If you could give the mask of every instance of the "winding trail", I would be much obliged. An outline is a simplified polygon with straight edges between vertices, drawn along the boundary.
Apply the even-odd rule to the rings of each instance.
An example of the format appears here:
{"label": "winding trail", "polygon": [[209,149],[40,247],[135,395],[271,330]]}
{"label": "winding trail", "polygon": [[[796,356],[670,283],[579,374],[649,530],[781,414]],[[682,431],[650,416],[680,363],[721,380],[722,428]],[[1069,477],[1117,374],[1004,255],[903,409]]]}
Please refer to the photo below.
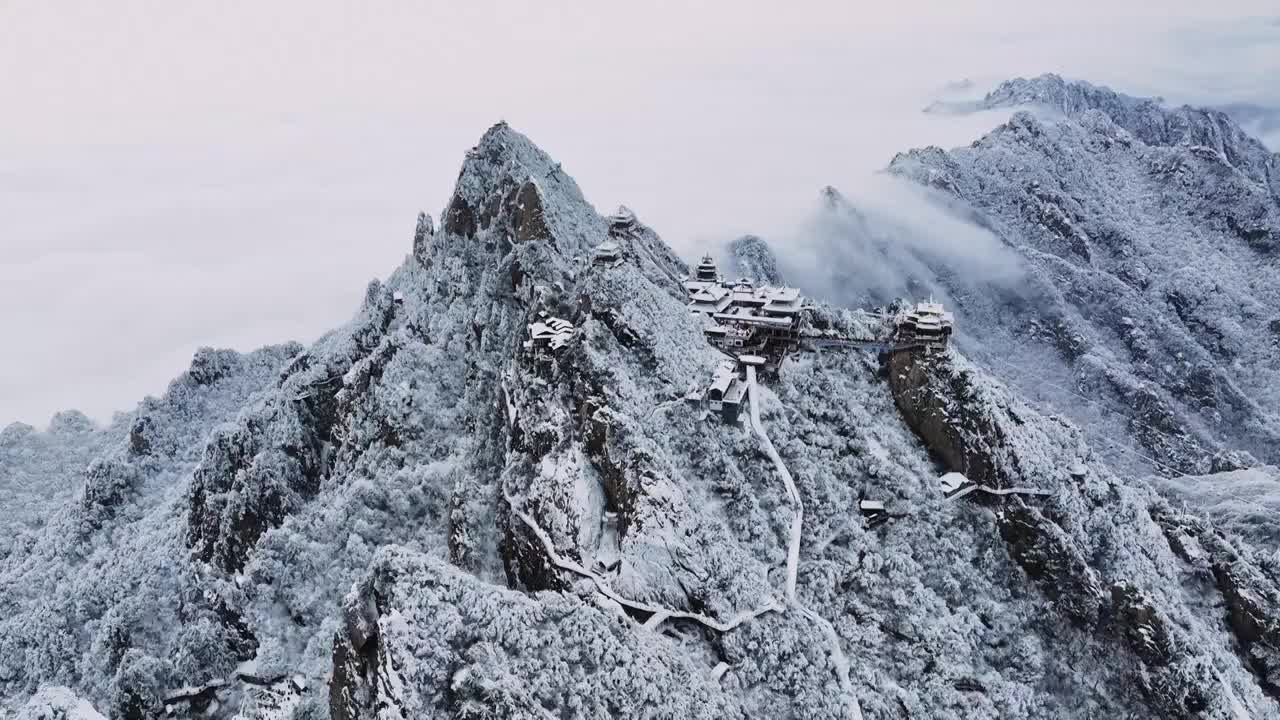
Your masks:
{"label": "winding trail", "polygon": [[658,413],[669,409],[679,404],[683,401],[682,398],[676,398],[658,404],[649,411],[646,416],[646,421],[650,421]]}
{"label": "winding trail", "polygon": [[1053,494],[1051,491],[1034,488],[1023,487],[1003,488],[994,488],[990,486],[973,484],[948,497],[947,501],[954,501],[974,492],[981,492],[992,495],[999,496],[1004,496],[1017,494],[1021,495],[1042,496],[1049,496]]}
{"label": "winding trail", "polygon": [[791,525],[791,535],[786,564],[786,584],[785,595],[788,602],[794,602],[795,598],[799,553],[803,521],[803,504],[791,474],[768,436],[759,418],[755,367],[748,365],[746,369],[747,375],[749,411],[751,423],[766,452],[770,457],[783,480],[790,501],[794,509]]}
{"label": "winding trail", "polygon": [[797,603],[793,603],[796,608],[812,622],[820,627],[827,639],[830,649],[831,657],[841,689],[848,703],[848,715],[851,720],[863,720],[863,716],[857,696],[853,689],[850,677],[850,663],[842,647],[840,639],[831,623],[816,612]]}
{"label": "winding trail", "polygon": [[[847,709],[849,720],[864,720],[860,704],[853,689],[849,670],[850,664],[834,627],[818,613],[802,605],[796,598],[796,583],[803,522],[803,504],[791,474],[771,441],[760,420],[755,368],[747,366],[747,377],[751,422],[754,430],[783,479],[789,499],[794,509],[791,526],[791,537],[788,549],[785,606],[778,603],[776,597],[768,597],[756,608],[742,612],[723,622],[702,614],[672,609],[649,603],[626,598],[613,589],[606,579],[558,553],[552,539],[536,520],[521,508],[517,500],[503,488],[503,495],[510,509],[537,537],[552,565],[592,581],[600,593],[623,606],[653,614],[642,627],[653,629],[668,618],[678,618],[693,621],[718,632],[730,632],[745,622],[770,612],[783,612],[786,607],[794,608],[822,632],[830,647],[830,655]],[[514,411],[505,381],[502,388],[509,411]]]}
{"label": "winding trail", "polygon": [[791,526],[791,538],[788,550],[786,590],[786,601],[823,632],[830,647],[830,654],[842,692],[847,702],[848,717],[852,720],[862,720],[861,706],[853,690],[849,672],[849,661],[843,650],[840,639],[831,623],[816,612],[802,605],[796,598],[796,582],[803,521],[803,504],[791,474],[782,460],[759,418],[759,404],[755,368],[749,365],[746,369],[747,375],[749,408],[752,427],[783,480],[794,511]]}
{"label": "winding trail", "polygon": [[781,612],[783,608],[773,597],[767,598],[759,607],[742,612],[726,621],[720,621],[705,615],[668,608],[627,598],[617,593],[605,579],[574,561],[563,557],[556,551],[553,541],[545,531],[529,514],[518,507],[517,500],[504,490],[504,496],[511,509],[538,538],[550,562],[557,567],[591,580],[602,594],[623,606],[649,613],[690,620],[720,632],[729,632],[748,620],[770,612]]}

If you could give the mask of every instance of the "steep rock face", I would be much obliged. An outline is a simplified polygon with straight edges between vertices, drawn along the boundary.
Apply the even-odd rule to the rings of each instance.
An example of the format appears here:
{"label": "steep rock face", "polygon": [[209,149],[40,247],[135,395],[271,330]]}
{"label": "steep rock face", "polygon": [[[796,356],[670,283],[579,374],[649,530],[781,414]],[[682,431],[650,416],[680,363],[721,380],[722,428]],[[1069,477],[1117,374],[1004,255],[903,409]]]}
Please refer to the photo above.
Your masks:
{"label": "steep rock face", "polygon": [[[937,190],[939,200],[976,219],[1022,256],[1028,277],[1023,290],[995,293],[971,278],[939,276],[934,282],[957,301],[970,351],[1025,388],[1045,396],[1099,433],[1121,434],[1161,463],[1158,471],[1206,472],[1212,456],[1223,448],[1247,450],[1266,462],[1277,461],[1280,339],[1271,329],[1280,297],[1280,270],[1273,250],[1280,230],[1280,208],[1274,186],[1274,158],[1220,113],[1184,108],[1174,110],[1107,90],[1047,77],[1005,84],[986,99],[989,108],[1031,103],[1058,113],[1046,118],[1022,112],[968,148],[914,150],[895,157],[888,171]],[[1039,359],[1050,349],[1054,360]],[[1130,462],[1147,462],[1129,453]]]}
{"label": "steep rock face", "polygon": [[294,358],[284,370],[277,390],[261,397],[258,403],[241,414],[235,425],[216,428],[193,475],[188,522],[188,542],[201,560],[212,563],[229,572],[241,571],[259,537],[313,497],[330,470],[340,417],[337,395],[343,378],[355,362],[369,354],[379,344],[391,320],[392,296],[377,283],[370,286],[363,310],[348,329],[332,335]]}
{"label": "steep rock face", "polygon": [[[1001,488],[1014,486],[1022,474],[1018,455],[1009,451],[1010,438],[1005,431],[1005,423],[995,421],[988,409],[971,407],[977,400],[973,374],[957,370],[946,357],[914,352],[897,352],[887,358],[889,377],[896,404],[908,423],[950,471],[962,473],[974,481]],[[1002,419],[1013,422],[1022,422],[1014,415]]]}
{"label": "steep rock face", "polygon": [[1151,507],[1151,517],[1159,524],[1186,567],[1186,574],[1200,583],[1214,585],[1221,594],[1227,622],[1238,643],[1237,647],[1246,664],[1254,671],[1263,690],[1273,698],[1280,699],[1280,565],[1275,557],[1259,553],[1200,517],[1176,510],[1167,504],[1157,503]]}
{"label": "steep rock face", "polygon": [[[1228,663],[1229,642],[1223,642],[1220,620],[1188,613],[1188,597],[1168,589],[1178,585],[1182,572],[1172,547],[1146,509],[1161,503],[1149,492],[1125,486],[1102,465],[1094,462],[1068,478],[1066,472],[1087,449],[1076,430],[1063,422],[1042,417],[983,378],[954,352],[930,355],[915,351],[897,353],[888,361],[895,399],[907,420],[952,471],[980,473],[972,479],[1000,487],[1035,487],[1053,491],[1038,508],[1034,496],[1005,496],[997,524],[1011,556],[1060,608],[1071,622],[1131,653],[1131,678],[1153,707],[1166,717],[1200,717],[1228,701],[1221,686],[1205,669]],[[1256,598],[1233,581],[1223,581],[1224,572],[1217,572],[1223,599],[1231,610],[1236,637],[1262,643],[1258,656],[1270,658],[1272,646],[1264,620],[1269,611],[1240,597]],[[1130,521],[1113,524],[1097,510],[1103,504]],[[1261,662],[1259,686],[1269,691],[1268,663],[1250,658],[1255,666]]]}

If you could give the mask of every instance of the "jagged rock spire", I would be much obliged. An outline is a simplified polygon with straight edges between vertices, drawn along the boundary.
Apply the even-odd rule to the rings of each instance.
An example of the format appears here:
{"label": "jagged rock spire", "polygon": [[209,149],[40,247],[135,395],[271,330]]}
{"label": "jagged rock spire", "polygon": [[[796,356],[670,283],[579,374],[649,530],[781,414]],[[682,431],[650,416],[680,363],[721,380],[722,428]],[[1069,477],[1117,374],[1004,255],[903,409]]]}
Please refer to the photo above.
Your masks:
{"label": "jagged rock spire", "polygon": [[465,295],[483,286],[507,293],[526,283],[548,286],[566,280],[576,259],[586,255],[608,235],[608,224],[584,198],[575,181],[547,153],[505,123],[497,123],[484,134],[477,145],[468,152],[438,232],[433,235],[427,252],[437,285]]}
{"label": "jagged rock spire", "polygon": [[[443,231],[456,236],[473,239],[480,232],[496,230],[501,234],[505,231],[513,235],[522,230],[521,225],[503,227],[502,221],[532,222],[539,208],[544,217],[546,238],[562,253],[571,255],[590,246],[604,235],[605,224],[586,200],[575,182],[554,159],[530,140],[501,121],[489,129],[468,153],[443,220]],[[525,239],[534,239],[534,228],[524,227]]]}

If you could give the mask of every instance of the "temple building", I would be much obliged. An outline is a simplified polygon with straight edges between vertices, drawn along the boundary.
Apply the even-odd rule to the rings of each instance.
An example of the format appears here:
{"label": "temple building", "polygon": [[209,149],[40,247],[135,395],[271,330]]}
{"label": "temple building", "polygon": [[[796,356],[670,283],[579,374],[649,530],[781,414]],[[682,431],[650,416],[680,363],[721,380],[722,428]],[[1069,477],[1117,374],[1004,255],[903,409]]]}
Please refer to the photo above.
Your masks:
{"label": "temple building", "polygon": [[943,304],[931,301],[918,303],[899,317],[897,321],[897,342],[902,343],[914,343],[945,347],[953,329],[953,314],[944,310]]}
{"label": "temple building", "polygon": [[689,307],[691,311],[697,312],[709,315],[713,315],[726,309],[732,300],[730,291],[717,284],[708,284],[704,287],[698,287],[692,290],[688,290]]}
{"label": "temple building", "polygon": [[593,264],[611,264],[617,261],[621,256],[621,252],[619,246],[613,240],[606,240],[595,247],[593,253],[592,260]]}
{"label": "temple building", "polygon": [[574,327],[568,320],[548,316],[546,312],[539,312],[539,319],[528,325],[528,337],[521,345],[533,361],[536,369],[541,373],[549,372],[555,354],[571,341],[574,335]]}
{"label": "temple building", "polygon": [[717,266],[710,255],[704,255],[695,272],[695,277],[698,282],[714,283],[718,284],[720,281],[720,277]]}
{"label": "temple building", "polygon": [[720,362],[714,370],[710,384],[704,389],[693,388],[686,396],[686,400],[695,407],[704,409],[716,414],[726,423],[737,423],[742,410],[747,405],[747,383],[740,373],[740,363],[727,359]]}
{"label": "temple building", "polygon": [[765,368],[776,369],[785,355],[799,345],[800,314],[806,306],[798,288],[763,286],[756,287],[751,280],[744,278],[732,281],[723,281],[711,256],[704,256],[693,277],[684,281],[690,312],[705,316],[704,332],[710,344],[732,355],[745,353],[765,357]]}
{"label": "temple building", "polygon": [[859,511],[865,519],[867,527],[872,527],[881,523],[888,519],[885,502],[881,500],[875,500],[863,499],[859,501]]}

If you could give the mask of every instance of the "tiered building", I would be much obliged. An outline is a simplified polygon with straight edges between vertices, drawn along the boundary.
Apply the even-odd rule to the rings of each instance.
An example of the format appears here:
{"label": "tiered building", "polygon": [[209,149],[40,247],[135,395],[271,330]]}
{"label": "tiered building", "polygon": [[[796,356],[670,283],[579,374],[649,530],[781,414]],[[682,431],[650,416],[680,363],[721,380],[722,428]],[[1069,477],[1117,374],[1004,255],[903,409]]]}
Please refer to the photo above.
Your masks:
{"label": "tiered building", "polygon": [[953,330],[954,319],[952,313],[945,311],[943,304],[931,301],[921,302],[910,308],[897,319],[897,334],[896,339],[899,344],[922,344],[930,346],[945,347]]}
{"label": "tiered building", "polygon": [[797,288],[765,286],[756,287],[749,279],[726,281],[722,279],[711,256],[704,256],[693,277],[684,282],[691,312],[705,316],[705,335],[713,345],[733,355],[750,354],[766,358],[765,367],[776,368],[787,353],[798,346],[800,317],[805,302]]}
{"label": "tiered building", "polygon": [[606,240],[595,247],[592,254],[592,260],[593,264],[602,265],[607,265],[615,263],[621,256],[621,251],[617,243],[611,240]]}
{"label": "tiered building", "polygon": [[540,312],[538,320],[528,325],[529,336],[523,343],[524,350],[530,357],[539,373],[545,374],[550,371],[555,354],[572,340],[574,333],[574,327],[569,321],[559,318],[551,317],[545,312]]}

